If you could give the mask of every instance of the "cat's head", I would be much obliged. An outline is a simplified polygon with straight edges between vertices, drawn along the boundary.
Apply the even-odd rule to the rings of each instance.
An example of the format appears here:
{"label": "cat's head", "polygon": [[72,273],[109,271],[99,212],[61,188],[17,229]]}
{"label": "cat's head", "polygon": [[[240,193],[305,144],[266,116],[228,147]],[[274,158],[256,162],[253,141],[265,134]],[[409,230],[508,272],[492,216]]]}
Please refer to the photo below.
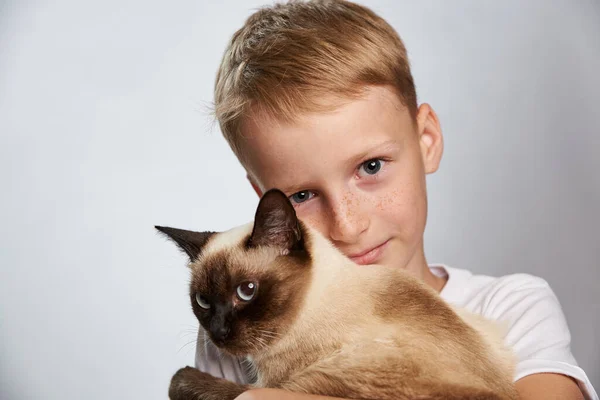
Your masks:
{"label": "cat's head", "polygon": [[311,275],[311,258],[309,250],[309,234],[306,228],[297,218],[293,207],[286,196],[278,190],[270,190],[263,195],[257,208],[254,223],[225,232],[195,232],[165,227],[155,227],[170,238],[189,256],[191,269],[190,298],[195,315],[213,343],[222,349],[234,355],[256,355],[282,338],[297,316],[304,299]]}

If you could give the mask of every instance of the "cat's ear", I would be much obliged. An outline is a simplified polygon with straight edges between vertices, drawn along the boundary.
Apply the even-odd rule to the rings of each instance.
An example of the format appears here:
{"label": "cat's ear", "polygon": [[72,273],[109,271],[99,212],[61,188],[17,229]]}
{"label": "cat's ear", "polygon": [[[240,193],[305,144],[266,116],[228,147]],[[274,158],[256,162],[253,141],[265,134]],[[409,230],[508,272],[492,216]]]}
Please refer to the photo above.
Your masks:
{"label": "cat's ear", "polygon": [[155,226],[156,229],[166,235],[170,239],[174,241],[178,246],[182,250],[187,254],[192,262],[197,259],[206,243],[215,232],[197,232],[167,227]]}
{"label": "cat's ear", "polygon": [[252,234],[248,242],[248,247],[261,246],[273,246],[281,248],[285,252],[292,250],[297,250],[301,249],[303,245],[301,229],[294,209],[291,203],[285,194],[277,189],[271,189],[262,196],[256,212]]}

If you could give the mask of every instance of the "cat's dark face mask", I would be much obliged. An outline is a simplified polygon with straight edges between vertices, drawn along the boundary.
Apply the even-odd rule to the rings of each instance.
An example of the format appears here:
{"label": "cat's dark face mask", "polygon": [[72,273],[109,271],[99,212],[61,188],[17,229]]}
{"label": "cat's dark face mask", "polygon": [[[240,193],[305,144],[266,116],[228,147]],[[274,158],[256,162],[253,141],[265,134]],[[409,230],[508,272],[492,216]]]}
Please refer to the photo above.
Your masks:
{"label": "cat's dark face mask", "polygon": [[190,284],[190,301],[195,314],[210,340],[218,347],[234,355],[254,355],[272,344],[283,336],[297,314],[310,278],[310,256],[306,245],[307,233],[296,217],[293,207],[285,195],[276,189],[265,193],[258,206],[252,231],[241,240],[237,239],[215,251],[211,251],[210,240],[216,235],[228,235],[228,232],[219,233],[186,231],[172,228],[156,227],[179,245],[190,258],[192,277]]}

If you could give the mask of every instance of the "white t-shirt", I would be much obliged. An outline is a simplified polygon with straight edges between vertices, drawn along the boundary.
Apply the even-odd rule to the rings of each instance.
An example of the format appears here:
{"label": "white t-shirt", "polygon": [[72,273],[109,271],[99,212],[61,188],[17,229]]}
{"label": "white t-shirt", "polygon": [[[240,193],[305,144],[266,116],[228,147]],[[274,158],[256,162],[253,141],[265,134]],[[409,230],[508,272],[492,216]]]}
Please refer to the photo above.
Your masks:
{"label": "white t-shirt", "polygon": [[[518,359],[514,380],[516,381],[528,375],[539,373],[559,373],[575,378],[586,399],[593,400],[600,400],[584,371],[579,367],[570,350],[570,333],[563,313],[557,298],[545,280],[528,274],[515,274],[498,278],[481,275],[474,275],[469,271],[441,265],[430,265],[432,272],[439,276],[449,277],[440,294],[448,303],[461,307],[490,319],[508,322],[508,331],[505,340],[506,344],[512,347]],[[248,383],[247,372],[237,359],[222,354],[208,341],[204,340],[204,331],[200,329],[197,345],[195,364],[197,368],[212,375],[240,383]]]}

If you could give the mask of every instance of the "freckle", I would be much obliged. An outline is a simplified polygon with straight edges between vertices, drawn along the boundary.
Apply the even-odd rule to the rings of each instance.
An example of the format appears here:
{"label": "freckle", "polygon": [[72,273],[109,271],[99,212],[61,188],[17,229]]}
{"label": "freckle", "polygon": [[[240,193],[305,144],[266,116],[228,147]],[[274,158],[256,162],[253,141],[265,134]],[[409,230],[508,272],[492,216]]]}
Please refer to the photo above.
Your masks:
{"label": "freckle", "polygon": [[385,207],[388,207],[393,205],[396,201],[398,197],[398,190],[394,190],[392,193],[381,198],[380,199],[377,205],[378,209],[383,211]]}

